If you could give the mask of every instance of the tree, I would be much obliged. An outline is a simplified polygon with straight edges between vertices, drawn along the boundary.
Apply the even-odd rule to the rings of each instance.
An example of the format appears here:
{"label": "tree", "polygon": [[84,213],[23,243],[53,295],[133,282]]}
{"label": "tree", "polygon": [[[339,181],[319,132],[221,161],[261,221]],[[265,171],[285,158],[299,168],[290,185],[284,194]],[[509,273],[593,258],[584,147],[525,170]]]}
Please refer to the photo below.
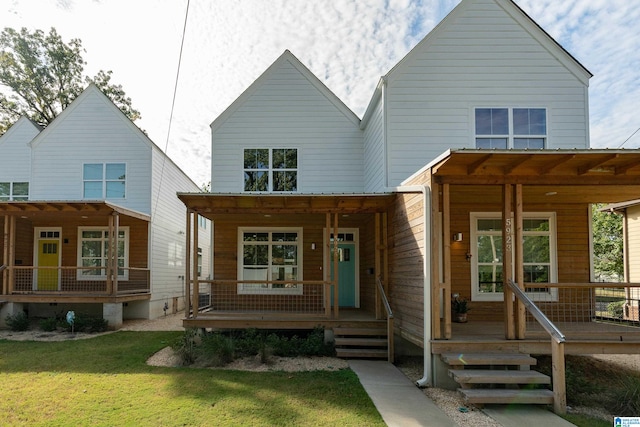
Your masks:
{"label": "tree", "polygon": [[72,39],[66,45],[53,27],[47,35],[42,30],[36,30],[32,33],[23,27],[19,32],[11,28],[5,28],[0,35],[0,135],[4,133],[9,126],[24,115],[40,125],[45,127],[79,95],[89,83],[93,83],[99,88],[133,121],[140,118],[140,113],[132,107],[130,98],[126,96],[121,86],[111,83],[111,71],[101,71],[94,77],[83,76],[85,62],[82,57],[83,49],[80,39]]}
{"label": "tree", "polygon": [[611,212],[601,212],[602,204],[593,205],[592,211],[593,223],[593,233],[594,271],[597,279],[601,279],[605,281],[620,281],[624,278],[622,216]]}

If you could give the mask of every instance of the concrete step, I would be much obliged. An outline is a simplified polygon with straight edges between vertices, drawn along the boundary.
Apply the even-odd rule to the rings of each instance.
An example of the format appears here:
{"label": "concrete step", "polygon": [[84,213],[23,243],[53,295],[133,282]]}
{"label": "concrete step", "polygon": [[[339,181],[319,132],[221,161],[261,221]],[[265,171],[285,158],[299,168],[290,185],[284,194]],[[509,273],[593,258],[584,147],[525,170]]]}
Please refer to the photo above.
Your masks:
{"label": "concrete step", "polygon": [[342,347],[345,346],[351,346],[374,347],[386,347],[388,343],[386,338],[377,338],[357,337],[353,338],[347,337],[336,337],[334,341],[336,346]]}
{"label": "concrete step", "polygon": [[388,357],[388,353],[387,349],[371,348],[335,348],[337,357],[342,358],[366,358],[385,359]]}
{"label": "concrete step", "polygon": [[467,403],[483,405],[481,404],[552,404],[554,397],[552,391],[543,389],[458,389]]}
{"label": "concrete step", "polygon": [[444,353],[440,355],[444,362],[451,366],[480,365],[496,365],[522,366],[527,365],[531,366],[537,364],[537,360],[529,355],[520,353],[470,353],[466,354],[448,353]]}
{"label": "concrete step", "polygon": [[459,384],[551,384],[550,377],[539,372],[530,370],[500,370],[468,369],[464,370],[458,369],[451,369],[448,374]]}

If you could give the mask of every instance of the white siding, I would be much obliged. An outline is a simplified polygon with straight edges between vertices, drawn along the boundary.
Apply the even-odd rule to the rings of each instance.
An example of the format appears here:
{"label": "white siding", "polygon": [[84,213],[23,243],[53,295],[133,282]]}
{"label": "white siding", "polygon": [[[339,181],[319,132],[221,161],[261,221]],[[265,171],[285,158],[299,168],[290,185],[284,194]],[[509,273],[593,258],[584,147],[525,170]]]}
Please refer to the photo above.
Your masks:
{"label": "white siding", "polygon": [[[168,301],[170,309],[174,297],[178,297],[180,302],[180,308],[184,308],[184,281],[180,278],[185,276],[186,238],[186,207],[177,197],[176,192],[197,192],[201,190],[169,159],[158,148],[154,146],[152,158],[153,186],[151,205],[150,261],[152,293],[149,310],[151,319],[163,314],[164,303]],[[210,237],[211,223],[206,230],[199,230],[199,246],[203,248],[203,256],[208,264],[207,256],[210,252]]]}
{"label": "white siding", "polygon": [[384,142],[384,127],[383,100],[381,96],[377,102],[370,117],[364,132],[364,162],[365,166],[364,175],[365,184],[364,189],[365,192],[372,192],[383,191],[385,186],[385,170],[386,166],[384,160],[385,153]]}
{"label": "white siding", "polygon": [[40,131],[34,124],[27,119],[23,117],[16,122],[5,134],[0,137],[0,182],[26,182],[30,181],[31,171],[31,149],[28,144]]}
{"label": "white siding", "polygon": [[390,171],[390,185],[396,185],[447,149],[474,148],[474,107],[541,107],[547,110],[548,148],[588,148],[588,106],[586,73],[579,76],[573,68],[566,66],[567,56],[552,42],[541,42],[531,33],[542,34],[531,22],[518,22],[494,0],[476,0],[462,3],[448,19],[410,53],[389,75],[387,107],[388,164]]}
{"label": "white siding", "polygon": [[33,143],[31,200],[83,200],[83,163],[126,163],[126,198],[111,201],[121,206],[150,215],[151,181],[151,144],[108,99],[93,87],[89,87],[85,92],[52,123]]}
{"label": "white siding", "polygon": [[298,148],[298,193],[337,192],[363,192],[363,133],[359,128],[357,118],[345,115],[343,110],[333,102],[329,95],[310,80],[315,78],[300,70],[300,66],[296,66],[284,55],[256,83],[254,88],[230,108],[234,110],[212,124],[212,192],[243,192],[243,149],[248,148]]}

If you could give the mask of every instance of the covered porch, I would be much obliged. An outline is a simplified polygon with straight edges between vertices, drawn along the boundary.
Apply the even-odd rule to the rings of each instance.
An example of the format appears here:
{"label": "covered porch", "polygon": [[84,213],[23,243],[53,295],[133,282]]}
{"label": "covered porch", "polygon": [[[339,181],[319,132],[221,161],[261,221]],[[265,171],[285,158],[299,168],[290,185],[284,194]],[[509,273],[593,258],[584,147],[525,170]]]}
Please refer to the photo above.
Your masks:
{"label": "covered porch", "polygon": [[9,201],[0,203],[0,277],[1,289],[0,300],[9,306],[2,309],[9,314],[22,310],[28,310],[30,316],[49,316],[51,310],[58,306],[68,310],[74,306],[102,305],[104,315],[111,327],[118,327],[122,322],[122,303],[150,299],[150,274],[147,255],[149,216],[102,201],[88,202],[60,201]]}
{"label": "covered porch", "polygon": [[[392,194],[288,195],[258,194],[229,195],[184,193],[177,195],[187,207],[187,245],[185,292],[189,307],[183,325],[187,327],[224,328],[307,329],[319,326],[331,328],[337,325],[385,323],[389,315],[383,307],[388,284],[377,277],[386,277],[388,262],[386,253],[387,231],[387,214],[396,197]],[[214,276],[209,278],[198,277],[198,248],[197,233],[192,232],[199,216],[211,219],[214,229]]]}

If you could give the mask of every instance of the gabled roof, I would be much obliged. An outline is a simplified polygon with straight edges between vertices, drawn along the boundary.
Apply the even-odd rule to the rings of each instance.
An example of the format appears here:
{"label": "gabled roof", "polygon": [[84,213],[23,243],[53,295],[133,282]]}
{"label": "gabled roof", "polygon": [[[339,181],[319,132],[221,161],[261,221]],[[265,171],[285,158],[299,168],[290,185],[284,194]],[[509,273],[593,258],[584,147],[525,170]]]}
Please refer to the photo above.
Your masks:
{"label": "gabled roof", "polygon": [[[509,15],[553,56],[581,81],[586,85],[593,74],[554,39],[512,0],[491,0]],[[416,54],[434,42],[454,21],[463,16],[472,5],[485,0],[463,0],[441,21],[406,55],[395,65],[391,69],[385,76],[381,77],[363,117],[362,121],[364,126],[381,94],[382,87],[391,76],[413,59]]]}
{"label": "gabled roof", "polygon": [[211,129],[223,123],[260,88],[263,84],[276,75],[285,63],[289,63],[314,87],[348,119],[358,126],[361,120],[323,83],[304,65],[288,50],[285,50],[281,56],[275,61],[224,111],[211,123]]}
{"label": "gabled roof", "polygon": [[42,127],[37,124],[25,116],[21,116],[4,134],[0,136],[0,144],[10,139],[12,134],[16,132],[21,128],[25,126],[30,127],[33,131],[33,136],[37,135],[38,133],[42,131]]}

